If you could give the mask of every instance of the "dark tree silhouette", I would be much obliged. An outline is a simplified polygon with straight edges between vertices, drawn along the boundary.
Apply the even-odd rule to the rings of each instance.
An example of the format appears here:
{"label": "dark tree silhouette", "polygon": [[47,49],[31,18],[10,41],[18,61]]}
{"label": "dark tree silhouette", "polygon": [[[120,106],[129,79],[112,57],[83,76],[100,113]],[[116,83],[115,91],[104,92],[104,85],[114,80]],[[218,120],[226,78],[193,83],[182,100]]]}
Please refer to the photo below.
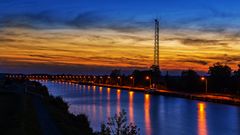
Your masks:
{"label": "dark tree silhouette", "polygon": [[121,76],[121,70],[119,69],[115,69],[113,70],[112,71],[110,75],[111,77],[111,83],[114,84],[120,84],[120,81],[122,81],[117,78]]}
{"label": "dark tree silhouette", "polygon": [[78,125],[79,130],[82,131],[82,134],[87,135],[92,135],[93,133],[93,131],[91,127],[90,128],[90,123],[87,116],[84,114],[80,114],[75,117],[76,125]]}
{"label": "dark tree silhouette", "polygon": [[238,70],[234,71],[234,75],[235,77],[239,77],[240,79],[240,64],[238,64]]}
{"label": "dark tree silhouette", "polygon": [[239,96],[240,94],[240,64],[238,64],[238,70],[234,71],[233,78],[232,76],[232,81],[234,92],[238,94]]}
{"label": "dark tree silhouette", "polygon": [[119,69],[116,69],[112,70],[112,71],[110,75],[112,77],[116,77],[121,76],[121,70]]}
{"label": "dark tree silhouette", "polygon": [[146,76],[148,76],[152,78],[151,70],[144,70],[142,71],[138,70],[134,70],[131,76],[134,76],[135,80],[135,82],[136,86],[143,87],[149,86],[149,81],[146,80]]}
{"label": "dark tree silhouette", "polygon": [[182,86],[183,90],[191,92],[197,92],[195,91],[199,90],[200,83],[200,79],[198,78],[200,78],[196,71],[189,69],[190,70],[183,71],[181,75],[182,81]]}
{"label": "dark tree silhouette", "polygon": [[120,114],[115,114],[115,116],[108,119],[108,121],[105,125],[104,122],[101,127],[101,130],[100,135],[138,135],[140,134],[140,130],[136,125],[132,123],[128,124],[127,122],[127,118],[126,113],[123,109],[122,111],[118,113]]}
{"label": "dark tree silhouette", "polygon": [[211,89],[212,89],[219,92],[223,92],[227,89],[229,89],[229,85],[230,85],[232,69],[228,66],[224,64],[224,65],[220,63],[218,63],[214,64],[215,65],[209,67],[208,73],[210,74],[210,84],[209,82]]}

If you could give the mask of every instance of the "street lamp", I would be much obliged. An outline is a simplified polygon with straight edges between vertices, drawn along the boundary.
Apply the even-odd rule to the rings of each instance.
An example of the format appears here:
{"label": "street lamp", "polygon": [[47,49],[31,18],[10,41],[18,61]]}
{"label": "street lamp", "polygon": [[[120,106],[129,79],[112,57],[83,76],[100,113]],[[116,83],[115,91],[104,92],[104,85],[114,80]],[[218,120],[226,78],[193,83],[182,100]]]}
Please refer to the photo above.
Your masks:
{"label": "street lamp", "polygon": [[121,85],[121,77],[120,76],[116,77],[120,80],[119,85]]}
{"label": "street lamp", "polygon": [[100,76],[100,78],[99,82],[100,80],[99,84],[101,82],[103,84],[102,78],[104,77]]}
{"label": "street lamp", "polygon": [[91,82],[91,76],[88,76],[87,82]]}
{"label": "street lamp", "polygon": [[205,91],[207,94],[208,88],[208,82],[207,78],[203,77],[200,78],[202,79],[200,80],[205,81]]}
{"label": "street lamp", "polygon": [[148,76],[146,76],[146,80],[149,80],[150,84],[150,86],[149,86],[151,89],[151,78]]}
{"label": "street lamp", "polygon": [[94,84],[96,80],[96,76],[93,76],[93,82]]}
{"label": "street lamp", "polygon": [[112,77],[108,76],[109,81],[108,84],[112,83],[111,82],[111,78]]}
{"label": "street lamp", "polygon": [[132,81],[132,87],[134,87],[134,77],[132,76],[130,76],[130,78]]}

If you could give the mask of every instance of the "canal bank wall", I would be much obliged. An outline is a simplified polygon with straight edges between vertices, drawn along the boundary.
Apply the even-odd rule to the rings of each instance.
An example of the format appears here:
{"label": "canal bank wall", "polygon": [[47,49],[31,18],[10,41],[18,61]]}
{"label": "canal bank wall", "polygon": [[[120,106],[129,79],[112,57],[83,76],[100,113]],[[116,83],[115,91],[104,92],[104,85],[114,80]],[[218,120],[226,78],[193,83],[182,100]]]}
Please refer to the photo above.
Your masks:
{"label": "canal bank wall", "polygon": [[[216,93],[192,93],[182,92],[167,90],[161,90],[157,89],[154,93],[150,93],[153,95],[159,95],[177,97],[184,98],[192,100],[196,100],[210,102],[222,104],[226,104],[231,105],[240,106],[240,99],[238,95],[238,97],[233,95],[228,95]],[[75,81],[65,81],[61,80],[60,82],[72,83],[76,84],[94,86],[105,87],[109,88],[120,89],[130,91],[141,92],[145,92],[145,88],[139,87],[123,86],[115,85],[103,84],[91,83],[87,83]],[[50,81],[55,81],[53,80],[52,80]]]}
{"label": "canal bank wall", "polygon": [[[166,90],[156,90],[156,92],[150,94],[156,95],[160,95],[177,97],[184,98],[192,100],[197,100],[216,103],[222,104],[226,104],[231,105],[240,106],[240,99],[239,97],[235,97],[232,95],[227,95],[211,93],[191,93],[181,92]],[[122,86],[103,84],[98,84],[94,83],[94,84],[85,83],[81,83],[79,84],[87,85],[103,87],[118,89],[122,89],[123,90],[141,92],[145,92],[145,88],[134,87],[126,86]],[[75,83],[77,82],[73,82],[71,83]]]}

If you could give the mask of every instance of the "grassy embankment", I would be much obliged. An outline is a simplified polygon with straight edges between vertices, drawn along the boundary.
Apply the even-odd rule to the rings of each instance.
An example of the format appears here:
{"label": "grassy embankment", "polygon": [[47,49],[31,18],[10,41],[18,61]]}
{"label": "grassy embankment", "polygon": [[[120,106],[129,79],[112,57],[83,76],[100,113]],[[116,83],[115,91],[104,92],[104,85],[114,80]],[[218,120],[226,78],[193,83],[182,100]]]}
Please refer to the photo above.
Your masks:
{"label": "grassy embankment", "polygon": [[41,96],[42,98],[42,100],[47,109],[51,115],[57,126],[62,133],[64,135],[90,135],[94,134],[87,117],[83,114],[78,115],[76,116],[68,112],[69,105],[65,102],[63,101],[61,97],[54,97],[48,94],[48,90],[47,87],[41,85],[40,83],[36,82],[31,82],[33,83],[29,86],[28,87],[28,92],[32,94],[30,95]]}

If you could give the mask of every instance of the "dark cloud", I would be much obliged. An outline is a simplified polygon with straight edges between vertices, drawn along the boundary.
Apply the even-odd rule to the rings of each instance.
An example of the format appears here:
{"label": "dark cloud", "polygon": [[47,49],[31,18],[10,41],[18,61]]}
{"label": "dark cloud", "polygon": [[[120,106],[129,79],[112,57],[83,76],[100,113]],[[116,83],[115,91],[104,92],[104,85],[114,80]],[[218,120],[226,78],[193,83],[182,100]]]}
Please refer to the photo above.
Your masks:
{"label": "dark cloud", "polygon": [[207,65],[208,63],[208,62],[203,60],[189,59],[185,59],[181,60],[178,61],[182,62],[193,63],[201,65]]}
{"label": "dark cloud", "polygon": [[222,62],[226,64],[232,64],[239,63],[240,61],[240,56],[236,55],[232,55],[224,54],[223,55],[219,55],[215,56],[207,57],[207,59],[217,61]]}
{"label": "dark cloud", "polygon": [[236,30],[238,31],[227,33],[226,32],[225,37],[232,41],[238,41],[239,43],[240,39],[240,30]]}
{"label": "dark cloud", "polygon": [[[105,64],[108,65],[117,65],[122,64],[126,65],[126,67],[133,67],[139,68],[146,67],[146,65],[147,57],[137,57],[133,58],[123,57],[114,58],[106,57],[91,57],[73,56],[64,56],[64,58],[60,55],[51,55],[47,56],[43,55],[39,55],[33,54],[35,55],[28,55],[32,57],[28,59],[19,59],[14,61],[20,61],[24,62],[34,60],[42,61],[43,63],[46,62],[53,64],[60,65],[65,65],[72,64],[71,62],[69,63],[65,60],[73,60],[82,61],[83,63],[87,61],[89,62],[96,63],[100,62]],[[57,61],[55,60],[58,59]]]}
{"label": "dark cloud", "polygon": [[0,17],[0,27],[12,27],[29,28],[34,29],[45,28],[49,28],[53,27],[60,22],[59,21],[59,20],[50,14],[52,13],[48,11],[43,11],[45,12],[35,13],[24,13],[14,14],[10,14]]}
{"label": "dark cloud", "polygon": [[79,14],[71,20],[66,22],[66,25],[79,28],[89,28],[100,27],[104,27],[102,26],[106,23],[105,22],[109,20],[106,16],[101,15],[96,12],[92,11],[88,11],[90,12],[84,12]]}
{"label": "dark cloud", "polygon": [[133,24],[129,24],[123,23],[120,25],[116,23],[114,24],[112,24],[106,27],[106,28],[114,30],[120,32],[125,32],[129,33],[141,31],[142,30],[141,26],[137,26]]}
{"label": "dark cloud", "polygon": [[120,19],[116,17],[102,14],[100,12],[96,11],[92,11],[82,12],[77,15],[72,17],[64,18],[57,17],[56,13],[49,11],[42,11],[44,12],[34,13],[28,13],[10,14],[0,17],[0,27],[13,27],[35,29],[46,29],[65,28],[69,28],[85,29],[98,28],[109,29],[114,30],[120,32],[134,32],[139,31],[146,27],[146,25],[149,23],[145,22],[141,22],[137,21],[133,18],[124,19]]}
{"label": "dark cloud", "polygon": [[[34,29],[69,28],[86,29],[97,28],[110,29],[115,31],[122,32],[135,32],[140,31],[146,29],[152,29],[152,20],[144,21],[140,21],[133,17],[125,18],[121,18],[121,19],[114,15],[106,14],[100,11],[88,11],[79,13],[74,16],[69,16],[64,18],[60,18],[55,12],[49,11],[44,11],[37,13],[27,13],[11,14],[0,17],[0,27],[21,27]],[[185,14],[181,15],[175,19],[171,19],[167,16],[161,18],[161,29],[172,29],[176,30],[181,29],[194,29],[200,31],[207,32],[224,33],[230,27],[237,27],[233,24],[226,20],[233,18],[239,18],[240,14],[228,12],[218,10],[213,8],[205,7],[209,11],[208,13],[204,12],[204,14],[196,14],[189,16]],[[223,21],[218,21],[214,19],[223,19]]]}
{"label": "dark cloud", "polygon": [[240,13],[239,15],[239,13],[231,12],[220,10],[219,10],[216,8],[210,7],[206,7],[206,10],[207,8],[210,12],[211,17],[224,18],[239,18]]}
{"label": "dark cloud", "polygon": [[28,55],[32,57],[47,58],[54,58],[54,57],[43,55]]}
{"label": "dark cloud", "polygon": [[211,7],[207,6],[203,6],[204,11],[196,11],[193,14],[184,12],[180,14],[176,17],[170,20],[168,16],[163,16],[161,21],[161,25],[163,29],[182,30],[182,29],[187,30],[194,30],[204,32],[221,33],[226,34],[224,33],[230,29],[235,29],[239,27],[240,12],[233,12],[221,10],[219,10],[216,8]]}
{"label": "dark cloud", "polygon": [[1,43],[6,42],[16,42],[16,40],[15,39],[5,38],[0,38],[0,41]]}
{"label": "dark cloud", "polygon": [[227,40],[216,40],[202,39],[198,38],[200,39],[192,38],[167,38],[162,40],[171,41],[178,41],[185,45],[192,46],[216,46],[214,45],[218,46],[219,45],[227,47],[228,45]]}
{"label": "dark cloud", "polygon": [[131,35],[122,35],[120,36],[124,39],[131,39],[135,42],[141,41],[145,41],[154,40],[151,38],[147,37],[143,37]]}
{"label": "dark cloud", "polygon": [[197,45],[201,46],[204,45],[208,45],[206,46],[211,45],[209,46],[216,45],[220,45],[224,46],[228,45],[228,43],[224,43],[220,40],[214,40],[200,39],[195,39],[188,38],[180,40],[182,44],[187,45],[194,45],[192,46]]}
{"label": "dark cloud", "polygon": [[116,65],[124,63],[125,64],[131,66],[136,65],[136,67],[141,67],[146,66],[146,63],[144,63],[144,59],[142,57],[141,62],[139,58],[131,58],[123,57],[117,58],[101,57],[89,57],[89,60],[94,61],[99,61],[110,64]]}
{"label": "dark cloud", "polygon": [[104,28],[114,30],[120,32],[136,32],[141,30],[147,26],[149,24],[146,22],[141,22],[137,21],[133,18],[124,19],[120,19],[115,16],[109,16],[102,14],[98,13],[100,12],[90,11],[92,12],[86,12],[78,14],[76,17],[66,23],[68,26],[82,29],[87,28]]}
{"label": "dark cloud", "polygon": [[24,42],[24,39],[16,38],[12,36],[4,37],[6,36],[0,36],[0,42],[1,44],[5,44],[5,47],[17,48],[21,48],[22,47],[16,44],[17,45],[8,45],[5,43],[17,43]]}

